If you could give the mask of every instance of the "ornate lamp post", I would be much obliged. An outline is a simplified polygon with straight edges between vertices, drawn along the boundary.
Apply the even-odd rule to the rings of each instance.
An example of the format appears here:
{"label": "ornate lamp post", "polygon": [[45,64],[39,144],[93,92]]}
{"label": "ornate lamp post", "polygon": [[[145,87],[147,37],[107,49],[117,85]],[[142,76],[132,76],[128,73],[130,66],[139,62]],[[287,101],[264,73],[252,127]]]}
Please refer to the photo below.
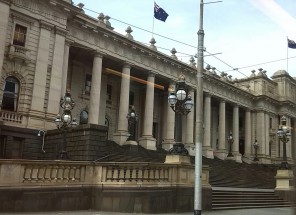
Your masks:
{"label": "ornate lamp post", "polygon": [[42,150],[44,154],[45,152],[44,148],[45,140],[46,131],[42,130],[39,130],[37,136],[40,137],[42,136]]}
{"label": "ornate lamp post", "polygon": [[128,125],[129,138],[126,140],[130,140],[135,141],[135,135],[136,131],[135,133],[136,123],[138,118],[137,114],[134,109],[134,107],[133,105],[130,109],[128,115],[127,113]]}
{"label": "ornate lamp post", "polygon": [[279,138],[279,140],[283,142],[283,160],[280,167],[282,169],[288,169],[289,167],[287,160],[286,151],[286,144],[289,140],[289,138],[291,135],[290,130],[286,125],[287,120],[285,116],[282,116],[281,119],[281,124],[278,129],[277,134]]}
{"label": "ornate lamp post", "polygon": [[229,152],[227,156],[228,157],[233,157],[232,150],[232,145],[234,141],[233,138],[233,137],[231,130],[227,138],[229,146]]}
{"label": "ornate lamp post", "polygon": [[68,89],[67,92],[65,94],[64,98],[61,98],[60,102],[60,106],[63,110],[63,111],[62,115],[58,114],[55,120],[55,124],[57,125],[57,128],[63,132],[63,136],[64,138],[63,143],[61,149],[59,153],[59,158],[63,160],[64,159],[68,159],[68,157],[66,149],[67,139],[66,141],[67,131],[68,127],[76,127],[77,125],[76,119],[74,118],[72,118],[71,111],[74,108],[75,104],[74,100],[71,97],[70,91]]}
{"label": "ornate lamp post", "polygon": [[[169,91],[168,102],[170,106],[175,113],[183,115],[187,115],[190,111],[193,106],[193,102],[191,98],[191,96],[188,92],[185,82],[185,76],[181,73],[178,78],[175,89],[171,89],[170,87]],[[179,143],[175,143],[171,149],[168,151],[173,154],[177,154],[188,155],[188,151],[184,148],[184,144],[180,142]]]}
{"label": "ornate lamp post", "polygon": [[253,145],[253,146],[255,150],[255,156],[253,160],[254,161],[259,161],[258,157],[257,156],[257,151],[259,147],[259,145],[257,141],[257,139],[255,139],[255,141]]}

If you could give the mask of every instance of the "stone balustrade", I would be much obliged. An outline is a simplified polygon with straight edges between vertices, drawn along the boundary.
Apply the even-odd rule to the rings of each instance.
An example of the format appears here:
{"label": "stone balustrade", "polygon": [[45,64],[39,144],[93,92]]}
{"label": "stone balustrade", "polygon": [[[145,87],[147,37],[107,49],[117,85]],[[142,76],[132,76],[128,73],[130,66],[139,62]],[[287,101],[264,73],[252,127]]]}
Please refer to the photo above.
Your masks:
{"label": "stone balustrade", "polygon": [[[189,164],[189,165],[153,163],[136,163],[120,162],[104,163],[65,161],[55,160],[57,161],[43,161],[13,160],[0,160],[0,187],[19,187],[39,185],[46,186],[62,186],[66,184],[69,185],[95,185],[122,186],[125,184],[129,186],[149,186],[153,185],[162,186],[169,186],[182,185],[190,187],[194,185],[194,165]],[[208,167],[204,166],[202,179],[203,181],[203,186],[209,186],[209,171]]]}
{"label": "stone balustrade", "polygon": [[1,110],[0,113],[0,118],[4,121],[16,123],[22,123],[23,115],[16,112],[5,111]]}

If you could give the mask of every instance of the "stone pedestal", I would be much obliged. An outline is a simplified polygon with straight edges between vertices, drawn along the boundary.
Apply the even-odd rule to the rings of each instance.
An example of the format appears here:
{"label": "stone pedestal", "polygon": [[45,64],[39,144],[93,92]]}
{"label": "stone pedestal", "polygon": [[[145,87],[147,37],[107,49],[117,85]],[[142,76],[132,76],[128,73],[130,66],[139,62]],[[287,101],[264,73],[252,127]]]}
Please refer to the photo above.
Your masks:
{"label": "stone pedestal", "polygon": [[191,157],[182,155],[168,154],[170,155],[166,155],[166,158],[165,163],[170,164],[190,164],[190,158]]}
{"label": "stone pedestal", "polygon": [[293,176],[293,171],[291,170],[277,170],[277,173],[275,177],[276,181],[276,190],[288,190],[293,188],[292,184]]}

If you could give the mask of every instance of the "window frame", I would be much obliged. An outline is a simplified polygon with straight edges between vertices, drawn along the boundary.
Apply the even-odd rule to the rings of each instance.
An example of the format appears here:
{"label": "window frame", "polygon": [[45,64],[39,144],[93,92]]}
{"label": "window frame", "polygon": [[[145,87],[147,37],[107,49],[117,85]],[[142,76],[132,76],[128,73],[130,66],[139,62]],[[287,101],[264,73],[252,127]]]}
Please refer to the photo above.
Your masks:
{"label": "window frame", "polygon": [[[21,83],[17,77],[13,76],[9,76],[5,78],[4,85],[3,93],[2,97],[1,110],[9,111],[14,112],[18,112],[19,104],[20,95]],[[6,94],[11,95],[13,95],[13,106],[14,106],[13,110],[11,109],[4,108],[3,106],[4,100],[6,103],[6,98],[8,99],[12,97],[6,95]],[[6,82],[7,83],[9,79],[12,79],[16,82],[10,81],[15,84],[14,86],[15,91],[16,91],[16,87],[15,86],[17,86],[17,92],[14,92],[8,91],[5,90],[6,86]]]}

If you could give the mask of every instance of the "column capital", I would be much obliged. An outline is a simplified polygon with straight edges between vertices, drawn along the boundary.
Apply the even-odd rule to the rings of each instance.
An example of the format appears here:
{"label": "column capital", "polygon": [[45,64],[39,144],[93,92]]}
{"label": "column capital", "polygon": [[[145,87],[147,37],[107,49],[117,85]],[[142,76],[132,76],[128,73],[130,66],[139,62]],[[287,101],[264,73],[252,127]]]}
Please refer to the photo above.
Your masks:
{"label": "column capital", "polygon": [[74,44],[75,41],[69,38],[66,38],[65,43],[66,46],[72,46],[70,45]]}
{"label": "column capital", "polygon": [[51,31],[54,27],[54,25],[45,21],[41,20],[40,21],[40,28],[47,29],[45,30]]}
{"label": "column capital", "polygon": [[210,97],[214,94],[208,92],[204,92],[205,97]]}
{"label": "column capital", "polygon": [[105,55],[106,57],[106,53],[103,52],[99,50],[95,50],[93,51],[93,55],[94,57],[103,58]]}
{"label": "column capital", "polygon": [[153,76],[154,77],[158,74],[160,73],[150,70],[148,73],[148,78],[149,76],[152,77]]}
{"label": "column capital", "polygon": [[128,61],[125,61],[123,64],[123,68],[127,68],[131,69],[132,65],[134,65],[134,64]]}
{"label": "column capital", "polygon": [[61,28],[57,26],[54,27],[55,33],[56,34],[58,34],[65,37],[68,35],[69,31],[66,29]]}

